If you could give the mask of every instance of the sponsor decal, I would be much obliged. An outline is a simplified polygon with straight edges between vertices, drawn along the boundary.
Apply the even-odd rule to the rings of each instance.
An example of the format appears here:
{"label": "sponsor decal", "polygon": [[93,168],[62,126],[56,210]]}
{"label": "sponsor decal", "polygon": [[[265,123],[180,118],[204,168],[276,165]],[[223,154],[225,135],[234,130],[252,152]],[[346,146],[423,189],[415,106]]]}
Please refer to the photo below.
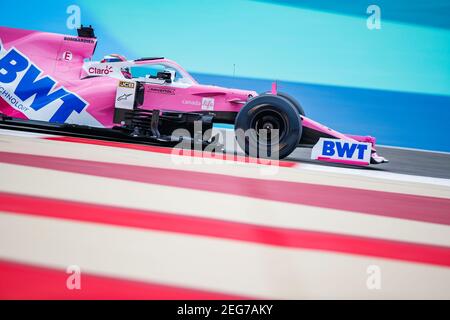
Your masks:
{"label": "sponsor decal", "polygon": [[131,94],[124,94],[120,96],[117,98],[117,101],[123,101],[129,99],[127,98],[133,95]]}
{"label": "sponsor decal", "polygon": [[202,103],[200,101],[194,100],[182,100],[182,104],[196,106],[201,106]]}
{"label": "sponsor decal", "polygon": [[28,108],[21,103],[19,101],[14,95],[10,94],[8,90],[5,88],[1,86],[0,87],[0,96],[5,100],[12,106],[16,109],[20,111],[24,112],[28,111]]}
{"label": "sponsor decal", "polygon": [[313,147],[311,158],[313,159],[327,161],[339,162],[351,164],[357,164],[366,165],[370,163],[371,149],[371,143],[354,142],[338,139],[320,138],[319,142]]}
{"label": "sponsor decal", "polygon": [[134,82],[120,81],[119,83],[119,87],[134,89],[135,88],[135,84]]}
{"label": "sponsor decal", "polygon": [[161,94],[175,95],[175,89],[165,88],[161,88],[147,87],[147,92]]}
{"label": "sponsor decal", "polygon": [[73,56],[72,52],[68,51],[65,51],[62,56],[62,59],[65,61],[71,61],[73,57]]}
{"label": "sponsor decal", "polygon": [[93,44],[95,41],[91,39],[82,38],[74,37],[64,37],[65,42],[66,41],[70,41],[86,43]]}
{"label": "sponsor decal", "polygon": [[136,83],[131,81],[119,81],[119,86],[117,87],[115,99],[115,108],[120,109],[132,110],[134,108],[135,94]]}
{"label": "sponsor decal", "polygon": [[7,50],[0,45],[0,97],[15,109],[21,112],[30,119],[34,119],[60,123],[64,123],[73,112],[80,113],[88,106],[87,102],[77,95],[58,85],[56,81],[49,76],[44,74],[29,58],[14,47]]}
{"label": "sponsor decal", "polygon": [[99,67],[91,67],[88,69],[88,73],[90,74],[101,75],[108,75],[113,72],[113,67],[111,66],[105,65],[105,66],[101,68]]}
{"label": "sponsor decal", "polygon": [[214,109],[215,102],[214,98],[202,98],[202,110],[213,111]]}

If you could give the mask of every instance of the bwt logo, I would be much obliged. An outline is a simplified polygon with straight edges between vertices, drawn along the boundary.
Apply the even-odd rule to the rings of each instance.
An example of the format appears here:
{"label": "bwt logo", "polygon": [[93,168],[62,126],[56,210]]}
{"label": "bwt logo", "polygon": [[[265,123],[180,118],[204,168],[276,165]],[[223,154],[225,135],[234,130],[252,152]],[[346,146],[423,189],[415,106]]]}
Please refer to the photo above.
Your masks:
{"label": "bwt logo", "polygon": [[336,155],[341,158],[352,158],[357,150],[357,160],[363,160],[364,158],[365,152],[368,148],[368,146],[364,144],[355,144],[342,141],[338,141],[334,142],[334,141],[329,140],[323,142],[322,155],[332,157]]}
{"label": "bwt logo", "polygon": [[316,145],[314,145],[311,155],[311,158],[317,160],[322,160],[326,161],[331,159],[345,161],[349,161],[355,164],[365,165],[369,164],[372,149],[372,145],[370,143],[362,142],[351,141],[339,139],[320,138]]}
{"label": "bwt logo", "polygon": [[[25,56],[15,48],[11,48],[8,52],[1,52],[2,48],[0,43],[0,85],[3,89],[0,96],[14,108],[22,112],[30,118],[32,118],[33,114],[47,106],[57,103],[61,104],[55,111],[48,111],[44,110],[43,114],[49,119],[44,119],[53,122],[64,123],[74,111],[80,114],[87,105],[87,103],[73,93],[69,92],[63,87],[55,89],[57,83],[48,76],[42,76],[42,71],[36,66]],[[54,110],[56,108],[48,108]]]}

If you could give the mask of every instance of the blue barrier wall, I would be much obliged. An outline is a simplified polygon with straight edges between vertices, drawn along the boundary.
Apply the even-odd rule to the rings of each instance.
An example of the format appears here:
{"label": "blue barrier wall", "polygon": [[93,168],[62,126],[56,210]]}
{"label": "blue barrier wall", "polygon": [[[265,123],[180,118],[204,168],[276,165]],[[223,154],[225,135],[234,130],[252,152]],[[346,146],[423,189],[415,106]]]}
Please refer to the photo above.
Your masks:
{"label": "blue barrier wall", "polygon": [[[100,41],[96,58],[112,52],[122,53],[131,58],[162,55],[176,60],[203,82],[228,86],[266,91],[274,79],[279,81],[280,89],[298,98],[311,117],[344,132],[375,135],[382,144],[446,151],[450,151],[449,130],[450,111],[450,4],[446,0],[435,0],[426,2],[399,0],[348,1],[310,0],[229,0],[225,1],[187,0],[73,1],[30,0],[25,2],[10,2],[7,13],[2,13],[0,24],[13,27],[68,33],[76,32],[68,29],[67,20],[73,19],[73,11],[67,9],[74,5],[80,9],[80,23],[94,25]],[[366,11],[372,3],[380,9],[380,29],[368,29],[368,23],[373,25],[373,11]]]}

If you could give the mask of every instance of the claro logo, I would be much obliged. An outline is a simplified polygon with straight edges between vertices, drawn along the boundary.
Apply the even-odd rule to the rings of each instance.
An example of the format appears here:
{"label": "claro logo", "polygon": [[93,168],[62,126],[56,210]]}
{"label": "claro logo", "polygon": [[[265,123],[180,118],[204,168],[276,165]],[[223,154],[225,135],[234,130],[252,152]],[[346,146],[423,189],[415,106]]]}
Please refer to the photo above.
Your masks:
{"label": "claro logo", "polygon": [[113,67],[111,66],[105,66],[104,68],[90,67],[88,70],[89,74],[102,75],[108,75],[113,72]]}

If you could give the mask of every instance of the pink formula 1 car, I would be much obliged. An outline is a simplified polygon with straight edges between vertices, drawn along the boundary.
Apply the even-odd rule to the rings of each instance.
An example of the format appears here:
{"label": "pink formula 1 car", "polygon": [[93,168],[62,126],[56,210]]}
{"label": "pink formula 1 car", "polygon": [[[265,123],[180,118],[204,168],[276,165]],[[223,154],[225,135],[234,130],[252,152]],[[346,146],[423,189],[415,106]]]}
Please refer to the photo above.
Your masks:
{"label": "pink formula 1 car", "polygon": [[71,36],[0,27],[0,109],[2,126],[25,126],[31,130],[50,131],[133,140],[143,142],[174,143],[184,139],[195,143],[198,139],[203,144],[212,144],[215,140],[210,134],[213,123],[231,123],[235,125],[236,136],[240,146],[247,154],[266,157],[287,157],[298,145],[313,147],[312,157],[319,160],[357,165],[387,162],[376,154],[375,138],[342,134],[307,118],[300,104],[286,94],[278,92],[275,83],[269,92],[262,94],[246,90],[231,89],[197,83],[185,70],[173,61],[159,57],[145,58],[129,61],[119,55],[111,55],[98,62],[91,61],[97,42],[92,27],[81,27],[78,31],[78,36]]}

